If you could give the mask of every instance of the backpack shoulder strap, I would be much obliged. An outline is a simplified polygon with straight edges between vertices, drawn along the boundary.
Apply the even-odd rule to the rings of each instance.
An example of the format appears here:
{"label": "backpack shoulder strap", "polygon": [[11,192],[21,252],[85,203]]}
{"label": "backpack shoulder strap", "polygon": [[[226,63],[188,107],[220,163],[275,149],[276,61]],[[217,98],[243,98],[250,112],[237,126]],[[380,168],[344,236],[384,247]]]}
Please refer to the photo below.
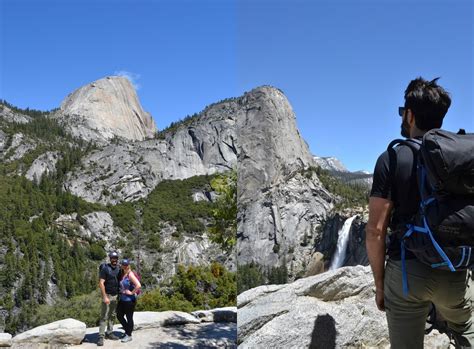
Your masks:
{"label": "backpack shoulder strap", "polygon": [[[394,148],[399,145],[406,145],[412,150],[413,154],[413,160],[414,158],[413,164],[412,171],[417,171],[418,155],[419,151],[423,141],[416,139],[409,139],[395,139],[388,145],[387,150],[389,158],[389,178],[392,188],[396,188],[395,181],[398,161],[397,154]],[[417,180],[418,182],[418,175]]]}
{"label": "backpack shoulder strap", "polygon": [[387,150],[393,149],[395,146],[400,145],[405,145],[409,147],[414,153],[416,155],[421,146],[422,142],[421,140],[413,139],[409,138],[411,139],[396,139],[394,140],[388,145]]}

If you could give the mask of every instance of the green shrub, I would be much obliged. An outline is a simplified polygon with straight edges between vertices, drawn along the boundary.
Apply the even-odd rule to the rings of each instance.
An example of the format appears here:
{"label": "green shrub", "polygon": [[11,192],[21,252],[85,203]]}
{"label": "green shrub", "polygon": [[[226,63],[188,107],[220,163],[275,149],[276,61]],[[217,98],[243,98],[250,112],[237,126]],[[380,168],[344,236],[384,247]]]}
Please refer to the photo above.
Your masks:
{"label": "green shrub", "polygon": [[336,205],[336,209],[340,209],[357,206],[364,206],[368,204],[369,192],[368,188],[360,185],[346,183],[332,175],[329,171],[325,170],[320,167],[310,167],[301,171],[307,178],[311,178],[313,172],[316,174],[325,188],[330,192],[340,197],[341,201]]}
{"label": "green shrub", "polygon": [[168,310],[173,310],[190,311],[202,309],[210,309],[218,307],[232,306],[236,306],[236,284],[235,273],[229,272],[221,264],[214,263],[210,266],[203,267],[193,266],[178,266],[177,274],[173,277],[169,285],[165,288],[157,289],[147,292],[142,296],[137,304],[137,310],[159,311]]}
{"label": "green shrub", "polygon": [[107,256],[106,251],[105,253],[104,247],[96,243],[92,243],[90,246],[89,251],[90,258],[97,261],[102,260]]}
{"label": "green shrub", "polygon": [[167,180],[160,182],[154,190],[149,195],[144,203],[143,216],[144,230],[148,233],[159,232],[163,221],[170,222],[177,227],[178,231],[190,233],[197,232],[203,232],[206,228],[200,219],[211,219],[213,205],[211,203],[202,201],[198,202],[194,202],[192,198],[193,191],[200,190],[208,186],[212,177],[208,176],[196,176],[185,180]]}
{"label": "green shrub", "polygon": [[32,320],[31,324],[33,327],[42,325],[67,318],[72,318],[86,323],[87,327],[93,327],[98,325],[100,314],[100,308],[101,300],[99,291],[95,291],[89,294],[77,296],[67,300],[59,300],[54,306],[44,305],[39,306]]}

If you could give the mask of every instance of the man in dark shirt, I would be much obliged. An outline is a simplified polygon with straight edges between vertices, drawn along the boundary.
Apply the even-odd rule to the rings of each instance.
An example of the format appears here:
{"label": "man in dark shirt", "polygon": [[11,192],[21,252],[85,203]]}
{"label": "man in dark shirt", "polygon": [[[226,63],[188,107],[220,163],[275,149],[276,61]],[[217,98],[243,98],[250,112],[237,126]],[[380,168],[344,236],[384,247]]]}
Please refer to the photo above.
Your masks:
{"label": "man in dark shirt", "polygon": [[[411,217],[417,212],[420,200],[416,175],[416,160],[413,151],[405,144],[380,154],[375,167],[373,185],[369,202],[369,219],[366,229],[366,247],[376,286],[376,303],[379,310],[386,312],[392,349],[405,348],[410,349],[423,348],[424,329],[431,302],[435,304],[438,310],[447,321],[449,327],[456,335],[458,347],[470,347],[474,345],[474,333],[469,273],[465,271],[453,272],[434,269],[420,262],[408,251],[406,255],[407,276],[410,289],[407,297],[403,296],[402,283],[402,274],[400,256],[400,237]],[[436,83],[437,79],[428,82],[420,77],[410,82],[405,92],[405,106],[398,109],[402,120],[401,133],[403,137],[421,139],[424,134],[431,129],[441,127],[443,119],[449,108],[451,101],[448,93]],[[391,231],[388,248],[386,248],[386,233],[389,226]],[[389,255],[385,266],[385,254]]]}
{"label": "man in dark shirt", "polygon": [[[118,340],[119,338],[113,334],[113,327],[116,316],[116,309],[118,301],[119,285],[119,275],[120,269],[118,266],[118,254],[112,251],[109,255],[110,263],[101,265],[99,272],[99,287],[101,291],[102,298],[100,322],[99,326],[99,339],[97,343],[98,346],[103,346],[104,342],[104,337],[113,340]],[[107,326],[107,333],[105,331]]]}

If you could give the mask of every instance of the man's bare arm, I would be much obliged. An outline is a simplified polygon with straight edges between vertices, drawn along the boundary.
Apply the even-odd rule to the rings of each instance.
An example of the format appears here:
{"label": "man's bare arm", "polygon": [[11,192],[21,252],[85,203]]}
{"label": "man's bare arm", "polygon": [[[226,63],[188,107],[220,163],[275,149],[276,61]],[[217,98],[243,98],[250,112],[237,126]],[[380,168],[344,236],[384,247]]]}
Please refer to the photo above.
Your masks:
{"label": "man's bare arm", "polygon": [[373,272],[376,289],[378,296],[377,304],[382,311],[383,309],[384,272],[385,266],[385,238],[391,211],[393,207],[392,201],[386,199],[375,197],[371,197],[369,201],[369,220],[366,227],[366,246],[368,258]]}
{"label": "man's bare arm", "polygon": [[99,287],[101,291],[102,296],[104,303],[108,304],[110,301],[107,296],[105,288],[105,279],[100,278],[99,281]]}

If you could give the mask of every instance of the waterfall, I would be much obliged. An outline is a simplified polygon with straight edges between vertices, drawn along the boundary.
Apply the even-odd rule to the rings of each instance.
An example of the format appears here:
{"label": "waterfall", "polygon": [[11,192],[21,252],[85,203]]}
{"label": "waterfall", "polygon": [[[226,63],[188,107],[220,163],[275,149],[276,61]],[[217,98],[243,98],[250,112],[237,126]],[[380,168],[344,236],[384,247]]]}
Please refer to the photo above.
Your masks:
{"label": "waterfall", "polygon": [[348,244],[349,234],[353,220],[355,219],[356,215],[347,219],[344,223],[343,227],[339,230],[338,235],[338,239],[336,251],[331,262],[329,270],[340,268],[344,262],[346,256],[347,242]]}

